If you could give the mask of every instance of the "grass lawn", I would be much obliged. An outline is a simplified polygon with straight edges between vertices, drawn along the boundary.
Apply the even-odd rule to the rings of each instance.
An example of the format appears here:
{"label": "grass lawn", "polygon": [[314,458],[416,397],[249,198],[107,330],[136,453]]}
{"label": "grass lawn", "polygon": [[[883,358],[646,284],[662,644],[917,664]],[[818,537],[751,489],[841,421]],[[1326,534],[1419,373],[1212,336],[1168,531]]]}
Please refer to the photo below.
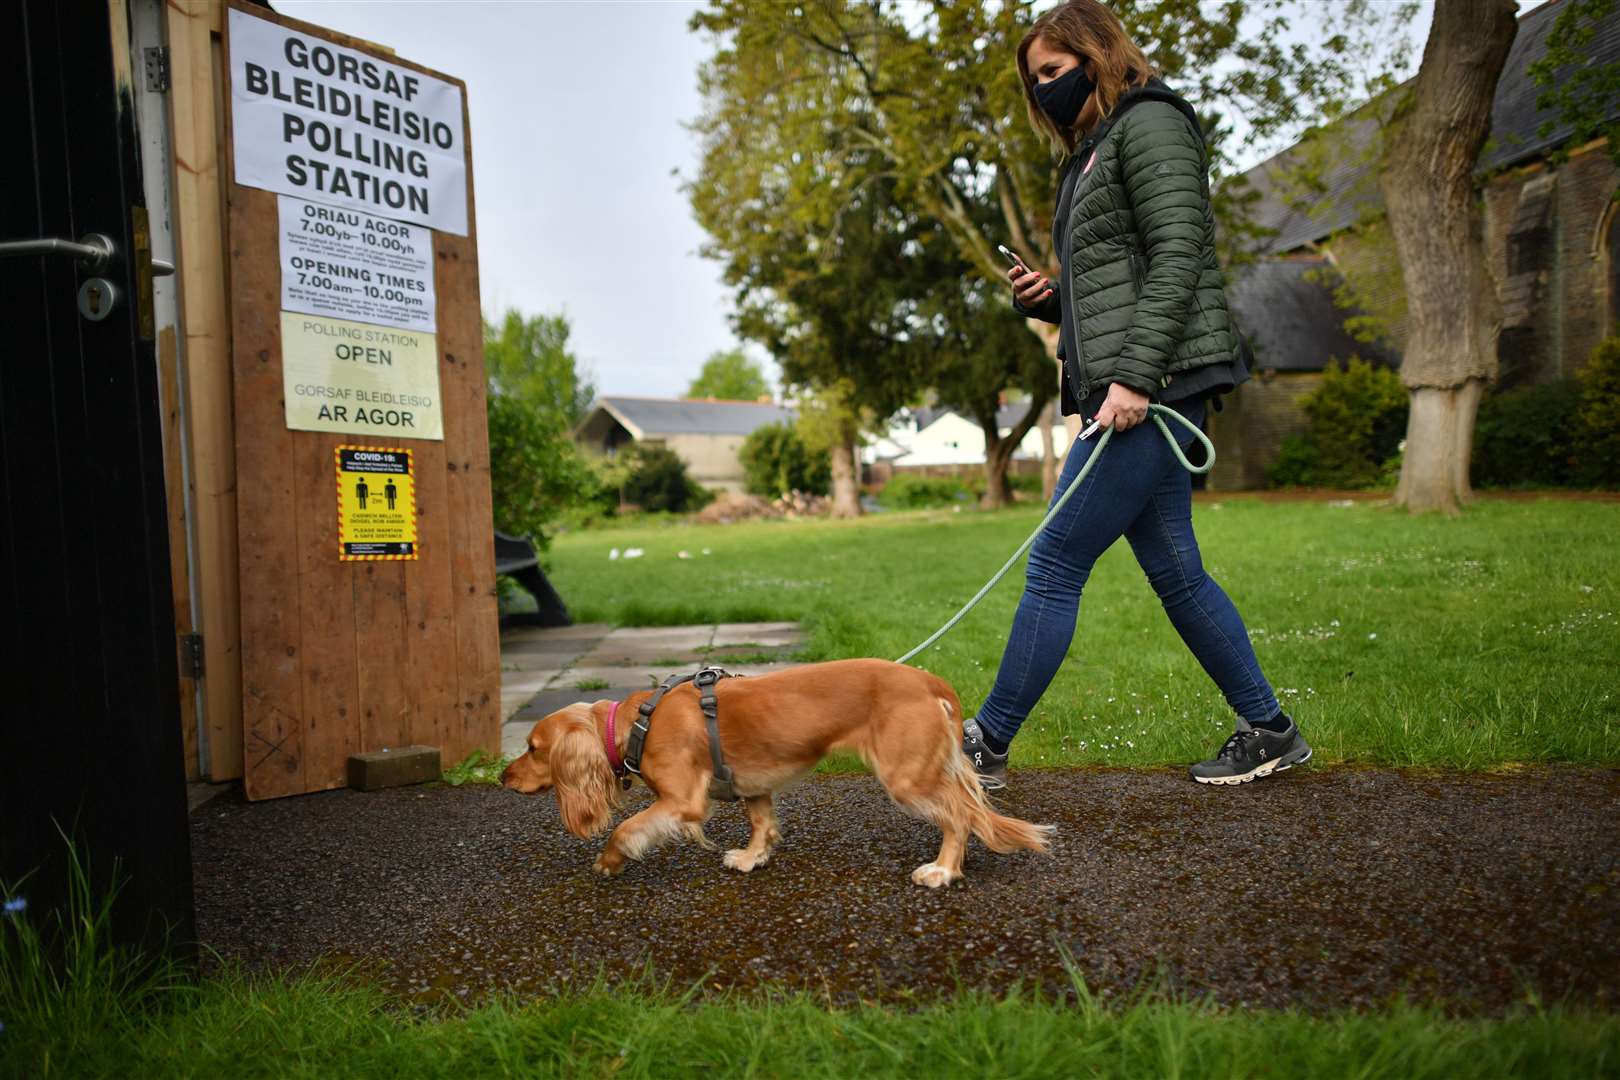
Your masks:
{"label": "grass lawn", "polygon": [[[1242,611],[1266,674],[1315,747],[1318,761],[1483,769],[1528,762],[1620,762],[1620,503],[1558,500],[1485,500],[1457,519],[1412,516],[1371,503],[1274,502],[1234,497],[1196,503],[1195,520],[1207,566]],[[930,634],[967,600],[1036,525],[1040,509],[1028,505],[997,513],[931,511],[877,515],[853,522],[777,521],[715,526],[669,523],[561,536],[549,551],[550,576],[578,620],[637,625],[793,619],[810,631],[806,659],[900,655]],[[1119,543],[1100,560],[1086,589],[1069,659],[1014,743],[1014,765],[1181,765],[1209,753],[1230,730],[1233,715],[1173,630],[1125,544]],[[964,622],[916,661],[952,681],[970,713],[991,687],[1023,581],[1020,565]],[[640,559],[609,561],[614,547],[645,549]]]}
{"label": "grass lawn", "polygon": [[149,994],[140,1009],[81,999],[52,1016],[30,1014],[0,1033],[0,1072],[7,1076],[180,1078],[475,1077],[1075,1077],[1196,1077],[1497,1078],[1513,1076],[1605,1076],[1620,1070],[1620,1018],[1590,1011],[1529,1005],[1498,1018],[1451,1017],[1436,1009],[1397,1004],[1376,1011],[1325,1016],[1218,1008],[1151,997],[1105,1006],[1083,990],[1066,1001],[1012,993],[1001,1000],[972,992],[909,1009],[874,1006],[831,1008],[807,996],[759,996],[698,1002],[666,990],[593,987],[570,999],[489,1005],[415,1019],[373,991],[345,987],[333,979],[253,980],[231,975]]}

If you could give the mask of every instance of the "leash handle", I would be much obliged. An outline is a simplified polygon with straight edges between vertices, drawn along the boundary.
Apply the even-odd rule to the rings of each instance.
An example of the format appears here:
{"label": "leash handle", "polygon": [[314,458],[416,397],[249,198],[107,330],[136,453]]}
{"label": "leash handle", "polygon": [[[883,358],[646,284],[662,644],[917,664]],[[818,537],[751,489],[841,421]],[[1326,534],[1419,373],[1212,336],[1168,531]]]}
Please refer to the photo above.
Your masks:
{"label": "leash handle", "polygon": [[[1103,453],[1114,433],[1111,426],[1105,429],[1095,449],[1068,487],[1054,503],[1035,529],[1006,562],[956,614],[927,639],[897,659],[897,663],[906,663],[940,639],[983,599],[1019,560],[1076,491]],[[1174,410],[1156,403],[1149,403],[1149,416],[1161,431],[1179,464],[1193,474],[1206,474],[1213,468],[1216,458],[1214,445],[1198,426]],[[1169,428],[1161,418],[1167,414],[1191,431],[1205,446],[1208,461],[1201,467],[1195,467],[1189,462]]]}
{"label": "leash handle", "polygon": [[[1213,468],[1216,458],[1215,449],[1212,442],[1200,427],[1175,410],[1156,403],[1149,403],[1149,416],[1165,436],[1176,459],[1183,468],[1196,475],[1205,475]],[[1164,422],[1163,416],[1169,416],[1191,432],[1203,445],[1206,451],[1206,463],[1201,467],[1192,465],[1186,457],[1177,440]]]}

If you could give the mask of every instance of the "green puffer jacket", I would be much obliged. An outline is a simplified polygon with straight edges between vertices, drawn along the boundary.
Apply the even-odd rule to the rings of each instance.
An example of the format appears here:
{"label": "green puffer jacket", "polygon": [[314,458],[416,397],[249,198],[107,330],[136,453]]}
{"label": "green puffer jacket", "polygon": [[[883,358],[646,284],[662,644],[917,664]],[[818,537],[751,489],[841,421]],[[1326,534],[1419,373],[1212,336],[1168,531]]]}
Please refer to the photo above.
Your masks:
{"label": "green puffer jacket", "polygon": [[[1177,396],[1171,387],[1176,379],[1227,389],[1246,377],[1229,315],[1222,274],[1217,261],[1205,149],[1196,115],[1189,105],[1156,80],[1123,96],[1107,120],[1078,146],[1065,173],[1068,212],[1055,215],[1054,244],[1063,268],[1055,296],[1033,310],[1014,303],[1022,313],[1062,325],[1066,409],[1115,381],[1156,398]],[[1205,370],[1217,365],[1235,369],[1231,372]]]}

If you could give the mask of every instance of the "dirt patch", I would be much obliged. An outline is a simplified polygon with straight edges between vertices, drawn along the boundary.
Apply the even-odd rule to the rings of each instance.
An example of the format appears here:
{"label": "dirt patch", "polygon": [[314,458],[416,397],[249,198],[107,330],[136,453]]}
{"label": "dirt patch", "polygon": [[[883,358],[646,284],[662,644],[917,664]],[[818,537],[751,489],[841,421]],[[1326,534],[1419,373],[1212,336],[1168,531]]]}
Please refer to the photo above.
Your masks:
{"label": "dirt patch", "polygon": [[[777,799],[784,838],[773,863],[745,877],[722,868],[719,853],[672,845],[609,881],[588,871],[601,841],[579,841],[562,831],[551,794],[528,797],[489,787],[421,788],[366,794],[342,791],[255,804],[215,799],[192,818],[198,925],[202,943],[253,966],[298,967],[325,957],[362,960],[389,990],[414,1000],[561,993],[602,971],[614,979],[652,970],[681,986],[801,988],[839,1000],[900,1000],[966,985],[1004,991],[1020,980],[1062,990],[1068,953],[1094,990],[1119,994],[1148,979],[1229,1004],[1326,1008],[1373,1005],[1397,993],[1443,999],[1462,1009],[1496,1010],[1531,993],[1616,1007],[1620,999],[1620,772],[1556,767],[1506,776],[1311,769],[1233,790],[1196,787],[1177,772],[1019,771],[1001,804],[1010,813],[1060,827],[1053,857],[995,855],[972,843],[962,884],[931,893],[910,884],[908,871],[934,856],[938,833],[897,811],[870,777],[815,777]],[[707,832],[722,849],[743,844],[747,825],[738,805],[718,809]]]}

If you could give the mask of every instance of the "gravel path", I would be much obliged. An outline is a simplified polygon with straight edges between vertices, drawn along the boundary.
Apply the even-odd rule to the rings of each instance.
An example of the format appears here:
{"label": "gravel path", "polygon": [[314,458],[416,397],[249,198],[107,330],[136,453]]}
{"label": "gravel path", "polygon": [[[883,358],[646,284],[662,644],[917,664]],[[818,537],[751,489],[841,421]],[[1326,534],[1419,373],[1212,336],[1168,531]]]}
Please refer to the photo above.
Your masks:
{"label": "gravel path", "polygon": [[[870,777],[815,777],[777,799],[784,839],[772,863],[747,876],[723,869],[718,853],[671,845],[611,881],[588,870],[601,841],[581,841],[563,832],[550,793],[527,797],[493,787],[421,787],[369,794],[341,791],[254,804],[217,799],[192,816],[198,927],[203,943],[246,964],[297,968],[323,957],[363,961],[388,989],[418,1003],[503,990],[525,995],[561,992],[596,975],[634,977],[650,967],[679,986],[802,988],[840,1000],[898,999],[962,985],[1004,990],[1018,980],[1063,988],[1066,949],[1094,991],[1119,994],[1154,976],[1170,988],[1235,1004],[1321,1008],[1376,1004],[1399,992],[1491,1011],[1531,993],[1620,1007],[1620,771],[1556,768],[1496,776],[1344,769],[1307,770],[1240,788],[1203,789],[1171,771],[1020,771],[1000,804],[1011,814],[1059,826],[1053,857],[995,855],[972,843],[962,884],[932,892],[911,885],[908,871],[933,857],[939,834],[895,809]],[[747,823],[740,806],[720,806],[707,830],[721,848],[743,845]],[[632,810],[648,799],[639,786],[628,798]]]}

